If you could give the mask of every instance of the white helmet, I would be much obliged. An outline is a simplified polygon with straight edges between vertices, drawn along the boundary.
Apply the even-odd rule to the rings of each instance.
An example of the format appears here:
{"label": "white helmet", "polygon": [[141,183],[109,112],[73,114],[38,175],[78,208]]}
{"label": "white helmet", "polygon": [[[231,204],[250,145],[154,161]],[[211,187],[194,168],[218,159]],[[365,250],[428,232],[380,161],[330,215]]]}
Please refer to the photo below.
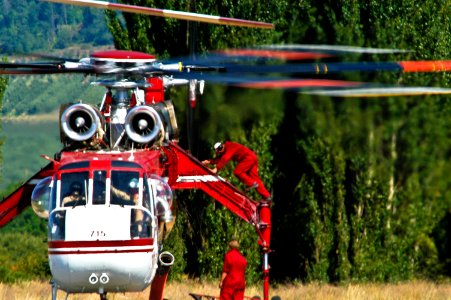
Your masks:
{"label": "white helmet", "polygon": [[222,151],[222,150],[224,146],[222,142],[218,142],[214,144],[214,147],[213,147],[215,151]]}

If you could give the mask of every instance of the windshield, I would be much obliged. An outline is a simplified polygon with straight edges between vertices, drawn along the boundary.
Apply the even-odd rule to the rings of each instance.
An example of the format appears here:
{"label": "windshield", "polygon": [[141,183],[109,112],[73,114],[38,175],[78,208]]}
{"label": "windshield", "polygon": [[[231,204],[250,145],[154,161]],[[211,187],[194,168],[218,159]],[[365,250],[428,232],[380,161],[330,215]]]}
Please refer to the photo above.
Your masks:
{"label": "windshield", "polygon": [[[138,171],[118,170],[112,170],[109,179],[107,170],[94,170],[92,174],[92,179],[90,180],[89,171],[77,172],[69,172],[61,174],[60,184],[58,198],[59,207],[69,207],[84,206],[88,204],[97,205],[105,205],[105,204],[126,206],[138,206],[150,209],[149,189],[147,181],[143,180],[142,176]],[[53,190],[53,195],[56,195],[55,190]]]}
{"label": "windshield", "polygon": [[[140,169],[134,168],[130,170],[120,166],[116,169],[111,170],[107,168],[86,170],[66,169],[55,176],[55,183],[51,191],[51,210],[49,218],[49,240],[91,239],[92,235],[83,236],[84,232],[88,232],[85,227],[101,228],[94,232],[110,232],[102,238],[112,239],[147,238],[152,237],[154,233],[153,222],[153,212],[151,202],[151,188],[147,179]],[[84,227],[80,225],[79,220],[83,220]]]}
{"label": "windshield", "polygon": [[70,173],[63,173],[61,176],[61,190],[60,207],[71,207],[83,205],[86,205],[88,186],[89,175],[88,172],[74,172]]}
{"label": "windshield", "polygon": [[140,205],[140,190],[142,190],[142,184],[139,179],[139,172],[129,171],[114,171],[114,169],[111,173],[111,205]]}

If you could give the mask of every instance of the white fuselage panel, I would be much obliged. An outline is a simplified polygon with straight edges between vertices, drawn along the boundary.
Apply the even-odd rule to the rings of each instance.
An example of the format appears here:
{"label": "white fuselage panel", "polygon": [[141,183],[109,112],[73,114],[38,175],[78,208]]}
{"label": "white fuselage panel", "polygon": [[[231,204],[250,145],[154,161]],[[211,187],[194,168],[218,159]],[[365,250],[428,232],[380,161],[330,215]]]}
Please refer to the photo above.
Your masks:
{"label": "white fuselage panel", "polygon": [[59,288],[68,292],[97,292],[101,291],[108,292],[141,291],[149,285],[155,274],[157,266],[158,250],[156,243],[157,237],[131,239],[130,231],[131,215],[129,207],[95,206],[80,206],[66,209],[65,240],[57,240],[49,241],[49,262],[53,278]]}

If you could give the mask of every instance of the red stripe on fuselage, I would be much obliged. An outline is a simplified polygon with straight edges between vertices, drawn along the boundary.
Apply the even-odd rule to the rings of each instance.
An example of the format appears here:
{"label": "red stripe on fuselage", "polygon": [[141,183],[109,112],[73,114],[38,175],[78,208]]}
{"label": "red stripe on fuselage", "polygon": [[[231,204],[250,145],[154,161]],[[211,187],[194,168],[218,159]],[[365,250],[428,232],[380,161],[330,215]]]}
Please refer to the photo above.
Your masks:
{"label": "red stripe on fuselage", "polygon": [[136,246],[140,246],[153,245],[153,238],[144,238],[142,239],[120,240],[111,240],[103,241],[99,240],[91,241],[49,241],[48,244],[49,248],[75,248],[98,247],[115,247]]}
{"label": "red stripe on fuselage", "polygon": [[[70,254],[94,254],[117,253],[149,252],[153,251],[153,238],[149,238],[145,239],[141,239],[108,241],[48,241],[48,253],[53,255]],[[132,247],[142,247],[144,246],[150,246],[143,248],[129,248]],[[103,248],[112,248],[110,249],[101,249]]]}
{"label": "red stripe on fuselage", "polygon": [[58,255],[79,254],[101,254],[122,253],[130,253],[149,252],[153,252],[153,249],[146,248],[144,249],[128,249],[120,250],[116,249],[106,250],[81,250],[61,251],[53,251],[49,249],[48,254],[51,255]]}

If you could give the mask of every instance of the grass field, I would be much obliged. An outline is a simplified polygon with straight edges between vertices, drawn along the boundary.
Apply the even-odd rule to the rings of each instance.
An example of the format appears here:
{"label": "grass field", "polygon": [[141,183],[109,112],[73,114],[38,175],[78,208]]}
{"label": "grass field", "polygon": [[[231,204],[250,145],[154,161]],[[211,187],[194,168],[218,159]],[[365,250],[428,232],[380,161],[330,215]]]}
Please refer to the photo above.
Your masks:
{"label": "grass field", "polygon": [[[361,300],[420,300],[451,299],[451,284],[445,283],[437,284],[432,282],[420,281],[395,284],[355,284],[335,286],[323,284],[293,285],[281,285],[270,290],[270,299],[276,295],[285,300],[311,299],[332,300],[348,299]],[[46,282],[33,281],[10,285],[0,283],[0,300],[12,299],[43,300],[51,299],[50,292],[50,285]],[[187,299],[194,299],[188,294],[193,292],[211,295],[219,295],[219,290],[214,284],[189,281],[168,283],[165,294],[165,298],[170,300]],[[148,299],[148,289],[140,293],[124,293],[109,294],[107,299],[114,300],[137,299]],[[75,294],[69,296],[68,299],[76,300],[77,299],[97,300],[100,296],[93,294]],[[260,287],[251,286],[246,289],[246,295],[251,296],[262,295]],[[65,299],[66,294],[63,292],[58,292],[58,299]]]}

